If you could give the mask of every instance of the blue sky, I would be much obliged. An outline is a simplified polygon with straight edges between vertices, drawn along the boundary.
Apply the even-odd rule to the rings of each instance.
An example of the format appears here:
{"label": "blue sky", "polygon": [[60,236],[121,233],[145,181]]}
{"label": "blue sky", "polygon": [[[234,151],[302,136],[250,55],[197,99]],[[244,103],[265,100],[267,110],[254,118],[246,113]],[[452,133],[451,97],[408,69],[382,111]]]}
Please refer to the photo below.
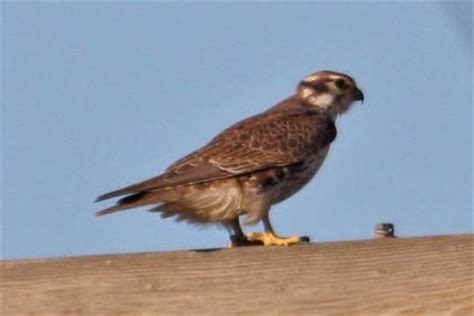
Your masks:
{"label": "blue sky", "polygon": [[[2,258],[15,258],[221,247],[228,242],[227,231],[212,227],[201,229],[138,210],[97,218],[92,214],[109,203],[92,204],[97,195],[158,174],[175,160],[206,143],[217,133],[234,122],[264,110],[290,94],[299,80],[316,70],[327,69],[351,73],[365,93],[367,101],[336,121],[339,133],[326,161],[315,180],[296,196],[274,207],[271,216],[275,228],[280,235],[308,234],[314,241],[345,240],[372,238],[374,225],[379,222],[395,222],[399,236],[463,233],[472,232],[472,24],[470,3],[358,3],[73,3],[3,3],[2,159]],[[261,226],[247,227],[247,231],[260,230]]]}

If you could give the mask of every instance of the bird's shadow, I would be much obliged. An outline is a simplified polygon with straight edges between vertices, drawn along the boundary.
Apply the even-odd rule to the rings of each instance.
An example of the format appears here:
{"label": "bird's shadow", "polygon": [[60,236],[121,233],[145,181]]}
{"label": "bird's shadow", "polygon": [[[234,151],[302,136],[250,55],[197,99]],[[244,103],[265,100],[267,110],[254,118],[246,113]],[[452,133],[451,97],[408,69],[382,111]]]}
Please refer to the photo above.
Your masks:
{"label": "bird's shadow", "polygon": [[189,250],[190,252],[203,253],[208,253],[224,250],[228,248],[209,248],[207,249],[197,249]]}

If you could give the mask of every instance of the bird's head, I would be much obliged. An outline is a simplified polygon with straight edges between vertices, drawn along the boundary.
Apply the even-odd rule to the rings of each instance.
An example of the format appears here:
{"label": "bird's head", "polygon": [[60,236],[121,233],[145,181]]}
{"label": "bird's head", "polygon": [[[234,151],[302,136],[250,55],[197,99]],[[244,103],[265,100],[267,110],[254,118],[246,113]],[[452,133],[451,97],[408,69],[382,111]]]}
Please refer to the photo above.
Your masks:
{"label": "bird's head", "polygon": [[364,96],[362,92],[356,85],[355,81],[349,76],[344,74],[331,71],[321,71],[312,74],[303,79],[298,85],[296,91],[296,96],[308,106],[320,108],[327,112],[332,116],[335,117],[345,112],[350,108],[354,101],[364,101]]}

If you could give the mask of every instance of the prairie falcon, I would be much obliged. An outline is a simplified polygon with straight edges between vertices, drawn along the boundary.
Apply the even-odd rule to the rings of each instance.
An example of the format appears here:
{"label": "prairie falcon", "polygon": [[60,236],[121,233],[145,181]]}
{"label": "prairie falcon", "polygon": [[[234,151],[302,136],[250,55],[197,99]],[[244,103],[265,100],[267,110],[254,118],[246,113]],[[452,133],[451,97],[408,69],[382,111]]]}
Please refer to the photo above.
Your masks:
{"label": "prairie falcon", "polygon": [[[170,217],[198,224],[216,223],[223,224],[231,233],[231,246],[259,244],[268,245],[289,245],[309,241],[308,237],[280,237],[275,234],[269,220],[269,213],[271,206],[286,199],[298,191],[311,180],[321,166],[336,135],[335,120],[337,116],[346,112],[355,101],[363,101],[364,95],[350,76],[332,71],[320,71],[307,76],[297,86],[294,94],[264,112],[241,121],[226,129],[203,147],[179,160],[166,169],[163,174],[135,184],[99,196],[95,202],[121,196],[116,205],[95,213],[99,216],[136,207],[154,205],[149,211],[161,213],[162,218]],[[265,232],[244,234],[239,223],[240,215],[246,215],[246,224],[254,224],[262,220]]]}

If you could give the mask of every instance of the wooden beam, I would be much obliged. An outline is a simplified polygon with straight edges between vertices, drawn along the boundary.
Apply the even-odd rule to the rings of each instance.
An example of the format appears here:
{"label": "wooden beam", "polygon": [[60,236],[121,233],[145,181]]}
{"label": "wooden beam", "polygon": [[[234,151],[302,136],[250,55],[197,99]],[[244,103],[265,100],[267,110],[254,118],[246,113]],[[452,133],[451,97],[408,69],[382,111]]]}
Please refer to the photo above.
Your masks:
{"label": "wooden beam", "polygon": [[116,315],[121,313],[147,315],[193,314],[220,315],[245,314],[377,315],[385,314],[434,315],[472,315],[474,282],[473,271],[473,235],[446,236],[407,238],[387,238],[363,241],[320,243],[290,247],[249,247],[245,248],[155,253],[147,253],[1,261],[2,314],[55,314]]}

